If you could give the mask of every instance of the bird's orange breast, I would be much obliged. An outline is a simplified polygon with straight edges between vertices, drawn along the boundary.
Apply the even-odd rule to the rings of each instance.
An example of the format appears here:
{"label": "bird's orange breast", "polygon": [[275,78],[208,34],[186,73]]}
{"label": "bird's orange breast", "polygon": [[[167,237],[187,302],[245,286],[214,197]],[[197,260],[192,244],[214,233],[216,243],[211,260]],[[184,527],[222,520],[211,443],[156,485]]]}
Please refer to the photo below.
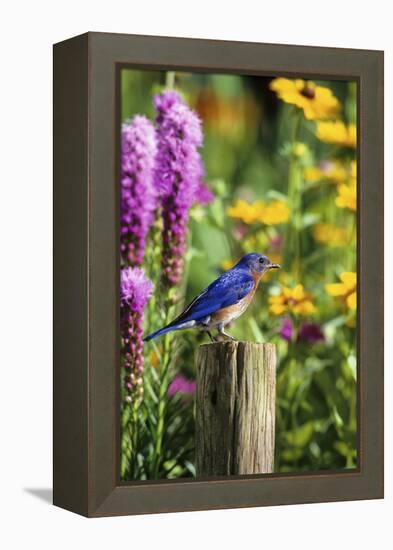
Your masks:
{"label": "bird's orange breast", "polygon": [[232,320],[237,318],[244,312],[251,302],[255,291],[253,290],[245,297],[235,304],[219,310],[213,314],[212,313],[211,319],[213,322],[222,323],[220,322],[228,323]]}
{"label": "bird's orange breast", "polygon": [[257,274],[252,274],[255,283],[253,289],[243,298],[236,303],[232,305],[221,309],[211,315],[211,324],[217,324],[222,323],[226,324],[236,319],[245,311],[252,301],[258,286],[262,274],[256,273]]}

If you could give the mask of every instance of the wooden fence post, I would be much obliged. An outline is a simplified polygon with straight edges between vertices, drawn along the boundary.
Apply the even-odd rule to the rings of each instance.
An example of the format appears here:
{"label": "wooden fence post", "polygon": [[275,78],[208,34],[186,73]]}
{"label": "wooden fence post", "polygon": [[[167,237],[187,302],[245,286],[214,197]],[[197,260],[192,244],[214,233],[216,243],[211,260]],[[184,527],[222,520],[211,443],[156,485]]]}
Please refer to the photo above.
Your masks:
{"label": "wooden fence post", "polygon": [[275,345],[246,342],[226,341],[200,346],[197,356],[196,427],[196,464],[197,476],[217,476],[265,473],[274,472],[275,417],[276,353]]}

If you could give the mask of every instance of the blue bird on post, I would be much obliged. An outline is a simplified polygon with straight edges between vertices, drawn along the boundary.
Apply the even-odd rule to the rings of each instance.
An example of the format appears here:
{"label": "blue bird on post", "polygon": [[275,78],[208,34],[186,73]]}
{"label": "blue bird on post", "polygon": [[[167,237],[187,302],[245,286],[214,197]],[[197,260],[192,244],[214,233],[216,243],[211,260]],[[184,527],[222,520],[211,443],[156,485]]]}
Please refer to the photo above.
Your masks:
{"label": "blue bird on post", "polygon": [[251,253],[242,257],[238,263],[215,280],[192,301],[179,316],[166,326],[145,337],[144,342],[173,331],[194,328],[207,332],[213,342],[214,340],[211,334],[211,329],[217,329],[219,334],[233,340],[235,339],[225,331],[225,326],[239,317],[252,302],[262,275],[267,271],[274,268],[281,268],[278,264],[271,263],[267,257],[258,253]]}

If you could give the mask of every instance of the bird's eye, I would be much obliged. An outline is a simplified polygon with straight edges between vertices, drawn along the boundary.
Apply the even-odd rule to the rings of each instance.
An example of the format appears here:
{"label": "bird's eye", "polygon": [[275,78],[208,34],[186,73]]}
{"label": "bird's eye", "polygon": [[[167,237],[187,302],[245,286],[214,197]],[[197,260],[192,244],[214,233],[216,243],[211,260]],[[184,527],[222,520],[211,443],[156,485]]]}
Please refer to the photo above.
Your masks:
{"label": "bird's eye", "polygon": [[259,261],[259,263],[264,264],[265,262],[264,258],[260,258]]}

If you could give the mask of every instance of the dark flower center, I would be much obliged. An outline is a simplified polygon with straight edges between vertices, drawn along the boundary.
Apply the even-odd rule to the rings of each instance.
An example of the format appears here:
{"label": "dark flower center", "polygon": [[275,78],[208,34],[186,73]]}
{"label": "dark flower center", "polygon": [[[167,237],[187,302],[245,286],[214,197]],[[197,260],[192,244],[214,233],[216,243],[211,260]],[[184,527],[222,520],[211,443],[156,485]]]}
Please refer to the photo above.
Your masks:
{"label": "dark flower center", "polygon": [[306,83],[300,93],[302,93],[300,94],[308,99],[314,99],[315,97],[315,89]]}

